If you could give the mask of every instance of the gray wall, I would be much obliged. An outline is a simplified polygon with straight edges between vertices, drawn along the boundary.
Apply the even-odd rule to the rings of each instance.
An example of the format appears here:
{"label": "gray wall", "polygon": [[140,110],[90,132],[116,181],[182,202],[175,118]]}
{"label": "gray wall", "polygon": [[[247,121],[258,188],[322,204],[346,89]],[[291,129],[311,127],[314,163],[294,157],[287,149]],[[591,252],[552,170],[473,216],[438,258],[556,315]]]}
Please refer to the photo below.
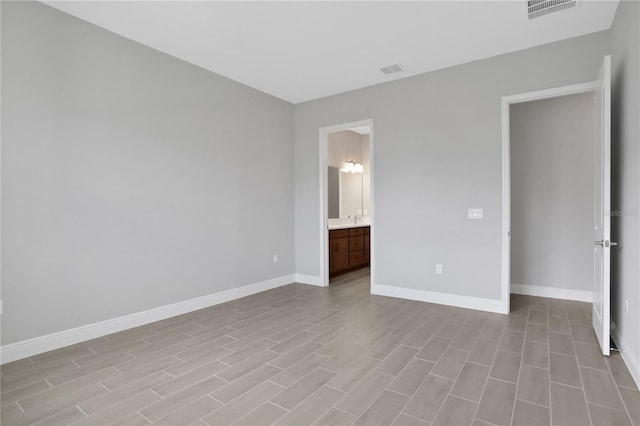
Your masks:
{"label": "gray wall", "polygon": [[[133,42],[38,3],[2,2],[2,294],[5,310],[2,319],[2,345],[294,273],[293,160],[293,105]],[[281,260],[277,265],[271,260],[276,252]]]}
{"label": "gray wall", "polygon": [[595,109],[593,92],[511,105],[510,115],[511,151],[511,282],[517,284],[551,287],[588,291],[593,291],[593,233]]}
{"label": "gray wall", "polygon": [[[320,273],[318,225],[319,221],[318,128],[370,118],[374,120],[373,179],[375,225],[374,244],[375,284],[401,287],[493,299],[501,299],[501,96],[594,80],[603,57],[609,53],[609,32],[601,32],[442,70],[296,105],[295,110],[295,164],[296,272],[317,277]],[[485,220],[467,220],[466,215],[468,207],[483,207]],[[436,276],[434,270],[436,262],[444,264],[444,274]]]}
{"label": "gray wall", "polygon": [[[612,101],[612,199],[612,208],[622,214],[612,216],[612,239],[620,244],[612,252],[612,318],[622,339],[618,338],[616,343],[623,346],[627,357],[634,360],[636,380],[640,379],[640,226],[640,129],[640,4],[636,1],[621,1],[611,31],[613,92]],[[629,297],[630,313],[624,311],[624,297]]]}

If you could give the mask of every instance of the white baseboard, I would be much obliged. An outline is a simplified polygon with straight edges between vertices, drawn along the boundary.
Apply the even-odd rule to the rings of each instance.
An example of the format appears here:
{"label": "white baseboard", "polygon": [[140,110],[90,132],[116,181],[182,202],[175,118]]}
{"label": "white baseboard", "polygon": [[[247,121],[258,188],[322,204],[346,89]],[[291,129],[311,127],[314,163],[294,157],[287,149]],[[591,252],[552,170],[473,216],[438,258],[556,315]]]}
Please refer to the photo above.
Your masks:
{"label": "white baseboard", "polygon": [[285,285],[295,282],[295,274],[291,274],[264,281],[168,305],[71,329],[10,344],[0,347],[0,363],[7,363],[59,348],[150,323],[201,309]]}
{"label": "white baseboard", "polygon": [[640,389],[640,363],[638,359],[638,354],[635,354],[628,350],[629,347],[616,324],[612,320],[611,325],[611,336],[620,352],[621,355],[629,371],[635,382],[636,387]]}
{"label": "white baseboard", "polygon": [[504,313],[503,305],[501,300],[497,300],[473,297],[444,293],[433,292],[422,290],[404,288],[384,285],[371,284],[371,294],[420,301],[471,309],[497,313]]}
{"label": "white baseboard", "polygon": [[299,283],[311,285],[324,287],[323,283],[321,282],[321,278],[317,276],[313,276],[295,273],[295,281]]}
{"label": "white baseboard", "polygon": [[587,302],[592,303],[593,299],[593,292],[560,288],[539,286],[527,285],[511,283],[511,288],[510,286],[511,293],[549,298]]}

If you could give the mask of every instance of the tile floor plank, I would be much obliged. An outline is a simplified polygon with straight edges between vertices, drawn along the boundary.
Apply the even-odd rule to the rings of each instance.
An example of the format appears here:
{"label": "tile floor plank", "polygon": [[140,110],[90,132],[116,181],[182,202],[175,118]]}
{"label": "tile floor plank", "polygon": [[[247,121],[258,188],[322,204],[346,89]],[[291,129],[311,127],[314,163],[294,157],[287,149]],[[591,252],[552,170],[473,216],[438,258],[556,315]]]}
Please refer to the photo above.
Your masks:
{"label": "tile floor plank", "polygon": [[625,387],[618,387],[619,391],[623,399],[625,406],[630,417],[632,421],[635,426],[640,426],[640,391],[637,389],[633,389]]}
{"label": "tile floor plank", "polygon": [[429,375],[418,389],[402,412],[412,416],[430,422],[434,421],[454,382],[448,379],[432,375]]}
{"label": "tile floor plank", "polygon": [[515,383],[517,382],[521,361],[521,354],[502,350],[499,350],[494,361],[490,374],[491,377],[510,382]]}
{"label": "tile floor plank", "polygon": [[334,377],[335,377],[336,373],[330,371],[322,368],[316,368],[300,379],[271,400],[275,404],[288,410],[291,410],[310,395],[315,392]]}
{"label": "tile floor plank", "polygon": [[514,412],[513,425],[518,426],[536,426],[550,424],[550,409],[546,407],[541,406],[520,400],[516,400]]}
{"label": "tile floor plank", "polygon": [[545,369],[549,367],[549,346],[545,344],[540,343],[531,341],[526,341],[524,345],[523,356],[522,362],[523,364],[541,368],[545,368]]}
{"label": "tile floor plank", "polygon": [[446,399],[437,416],[433,424],[434,426],[463,425],[469,425],[472,423],[478,404],[473,402],[449,395]]}
{"label": "tile floor plank", "polygon": [[412,396],[436,364],[435,363],[414,358],[409,362],[388,387],[388,389],[410,396]]}
{"label": "tile floor plank", "polygon": [[366,356],[362,356],[357,359],[345,369],[328,382],[327,386],[346,392],[352,389],[366,377],[380,362],[379,360]]}
{"label": "tile floor plank", "polygon": [[592,404],[588,404],[588,406],[592,422],[595,425],[620,426],[632,426],[631,420],[625,411],[620,411]]}
{"label": "tile floor plank", "polygon": [[382,393],[394,377],[374,371],[370,373],[357,385],[342,398],[336,407],[345,411],[358,417],[362,415],[375,399]]}
{"label": "tile floor plank", "polygon": [[418,349],[406,346],[398,346],[382,363],[381,362],[375,370],[381,373],[396,376],[414,356],[418,351]]}
{"label": "tile floor plank", "polygon": [[357,419],[357,417],[350,414],[344,411],[334,408],[333,408],[328,411],[313,424],[315,426],[349,426],[354,424]]}
{"label": "tile floor plank", "polygon": [[261,383],[269,379],[276,374],[281,371],[279,368],[268,365],[263,365],[250,373],[234,381],[223,386],[210,394],[214,398],[219,401],[226,403],[230,401]]}
{"label": "tile floor plank", "polygon": [[517,397],[524,401],[548,407],[550,403],[549,390],[549,374],[548,370],[525,365],[521,366],[517,391]]}
{"label": "tile floor plank", "polygon": [[553,424],[562,425],[573,425],[578,426],[590,424],[589,415],[583,391],[579,389],[557,383],[551,383],[551,417]]}
{"label": "tile floor plank", "polygon": [[497,346],[494,342],[487,340],[482,339],[478,339],[475,344],[469,356],[468,361],[488,366],[492,366],[497,350]]}
{"label": "tile floor plank", "polygon": [[490,370],[487,366],[467,362],[463,367],[459,376],[451,390],[451,395],[457,396],[472,401],[479,402],[487,380]]}
{"label": "tile floor plank", "polygon": [[282,408],[277,406],[270,402],[267,402],[249,413],[233,424],[241,426],[270,425],[278,419],[288,413],[288,411]]}
{"label": "tile floor plank", "polygon": [[329,410],[339,399],[343,397],[344,393],[335,389],[324,386],[283,417],[275,422],[276,425],[308,425],[313,423],[321,416]]}
{"label": "tile floor plank", "polygon": [[[283,386],[287,387],[291,385],[307,374],[310,371],[324,364],[330,358],[315,353],[311,353],[296,363],[283,370],[278,369],[278,373],[270,379],[272,381]],[[344,373],[339,376],[344,377]]]}
{"label": "tile floor plank", "polygon": [[416,356],[416,358],[425,360],[433,362],[438,362],[443,354],[447,349],[453,339],[435,336],[429,340],[422,349]]}
{"label": "tile floor plank", "polygon": [[515,401],[516,385],[498,380],[489,378],[475,416],[479,419],[498,425],[510,424],[512,419],[513,408]]}
{"label": "tile floor plank", "polygon": [[444,353],[439,361],[434,367],[431,373],[432,374],[447,378],[452,380],[456,379],[466,360],[470,352],[449,347]]}
{"label": "tile floor plank", "polygon": [[157,421],[190,404],[194,401],[209,394],[223,386],[224,382],[220,379],[214,376],[199,382],[185,389],[171,395],[141,410],[140,413],[146,418],[153,422]]}
{"label": "tile floor plank", "polygon": [[161,398],[149,390],[148,390],[95,413],[78,422],[74,423],[74,425],[90,426],[91,425],[101,425],[114,423],[161,399]]}
{"label": "tile floor plank", "polygon": [[580,367],[580,371],[584,384],[584,389],[587,401],[589,403],[597,404],[608,408],[625,411],[625,409],[612,376],[609,371],[605,371],[584,367]]}
{"label": "tile floor plank", "polygon": [[554,353],[550,353],[550,377],[551,381],[571,386],[580,388],[582,387],[582,383],[576,357],[558,354]]}
{"label": "tile floor plank", "polygon": [[358,419],[354,425],[365,426],[376,424],[387,425],[392,423],[406,404],[409,399],[406,395],[402,395],[391,391],[384,391],[373,403]]}
{"label": "tile floor plank", "polygon": [[257,386],[202,418],[205,423],[211,426],[218,425],[229,425],[239,420],[249,412],[255,409],[278,394],[284,389],[282,386],[266,381]]}

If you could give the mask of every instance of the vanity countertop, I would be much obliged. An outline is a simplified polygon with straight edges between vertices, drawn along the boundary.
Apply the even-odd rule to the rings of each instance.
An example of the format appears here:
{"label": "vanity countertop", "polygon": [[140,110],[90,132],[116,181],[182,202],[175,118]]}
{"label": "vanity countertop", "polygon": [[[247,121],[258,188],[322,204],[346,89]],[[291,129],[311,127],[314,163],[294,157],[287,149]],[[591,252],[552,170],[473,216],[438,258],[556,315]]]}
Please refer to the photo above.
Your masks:
{"label": "vanity countertop", "polygon": [[359,224],[351,223],[342,223],[340,224],[332,224],[328,225],[328,230],[333,230],[344,229],[355,228],[368,227],[372,225],[370,224],[358,223]]}

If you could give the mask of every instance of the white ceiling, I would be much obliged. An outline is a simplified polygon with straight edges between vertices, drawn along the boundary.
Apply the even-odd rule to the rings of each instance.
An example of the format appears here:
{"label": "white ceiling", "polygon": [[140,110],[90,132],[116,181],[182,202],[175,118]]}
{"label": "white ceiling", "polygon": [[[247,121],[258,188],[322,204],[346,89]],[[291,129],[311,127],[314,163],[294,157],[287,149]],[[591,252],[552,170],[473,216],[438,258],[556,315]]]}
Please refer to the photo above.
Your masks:
{"label": "white ceiling", "polygon": [[[526,0],[506,1],[466,1],[290,2],[140,1],[45,1],[49,5],[138,42],[293,103],[305,101],[476,60],[611,28],[618,1],[581,1],[577,8],[529,21],[526,16]],[[389,75],[382,74],[377,68],[397,62],[404,66],[405,71]]]}

